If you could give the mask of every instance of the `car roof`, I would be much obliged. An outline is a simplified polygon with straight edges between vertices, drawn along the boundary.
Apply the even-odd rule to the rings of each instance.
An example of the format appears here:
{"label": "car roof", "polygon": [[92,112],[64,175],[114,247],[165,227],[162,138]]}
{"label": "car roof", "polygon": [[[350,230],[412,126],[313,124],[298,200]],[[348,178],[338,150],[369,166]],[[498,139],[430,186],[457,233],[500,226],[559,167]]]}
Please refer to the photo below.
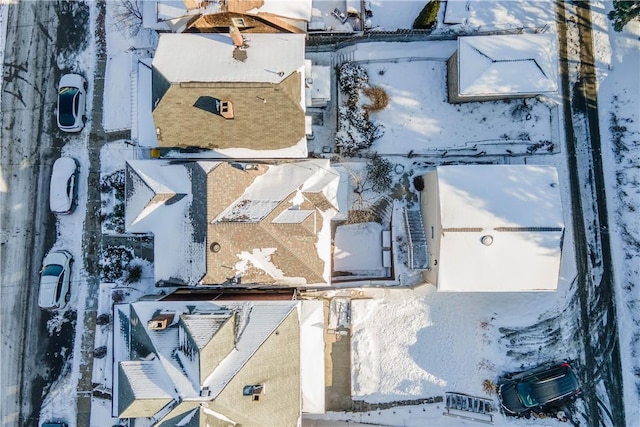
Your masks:
{"label": "car roof", "polygon": [[50,202],[50,207],[53,212],[58,212],[65,211],[69,208],[71,201],[67,193],[67,179],[76,172],[77,166],[75,159],[68,157],[61,157],[54,162],[51,179],[49,200]]}
{"label": "car roof", "polygon": [[43,261],[43,267],[50,264],[56,264],[64,266],[71,258],[71,255],[65,250],[51,250],[46,256]]}
{"label": "car roof", "polygon": [[56,301],[56,293],[57,289],[58,277],[54,276],[41,276],[40,288],[39,293],[39,306],[43,308],[47,308],[55,306]]}
{"label": "car roof", "polygon": [[59,84],[59,88],[66,87],[71,87],[82,88],[83,82],[84,82],[84,78],[82,75],[70,73],[71,74],[66,74],[61,77]]}
{"label": "car roof", "polygon": [[52,171],[52,176],[60,176],[67,177],[73,173],[77,169],[77,164],[75,159],[71,157],[59,157],[54,163]]}

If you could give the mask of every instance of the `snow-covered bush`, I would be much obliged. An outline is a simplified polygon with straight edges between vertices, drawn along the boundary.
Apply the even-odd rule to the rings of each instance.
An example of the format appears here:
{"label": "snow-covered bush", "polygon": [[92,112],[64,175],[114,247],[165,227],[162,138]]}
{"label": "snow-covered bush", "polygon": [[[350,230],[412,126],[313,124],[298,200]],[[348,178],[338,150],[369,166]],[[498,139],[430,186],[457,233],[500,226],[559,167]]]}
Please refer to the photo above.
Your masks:
{"label": "snow-covered bush", "polygon": [[375,124],[369,120],[367,112],[361,108],[351,108],[344,106],[339,108],[338,118],[339,116],[340,129],[336,135],[336,145],[340,154],[344,156],[354,156],[361,150],[369,148],[375,140],[381,137],[384,133],[382,125]]}
{"label": "snow-covered bush", "polygon": [[104,232],[113,232],[117,234],[121,234],[125,233],[124,220],[125,178],[125,171],[122,169],[105,176],[101,177],[100,187],[101,195],[101,220],[103,224],[103,228]]}
{"label": "snow-covered bush", "polygon": [[347,95],[345,105],[340,106],[338,112],[339,125],[335,141],[339,154],[346,156],[354,156],[361,150],[369,148],[375,140],[383,136],[383,127],[370,120],[367,108],[359,103],[360,92],[368,88],[368,75],[364,68],[354,63],[349,62],[341,65],[338,69],[339,84],[341,91]]}
{"label": "snow-covered bush", "polygon": [[101,274],[101,279],[106,282],[114,282],[122,277],[125,270],[134,257],[134,253],[131,249],[124,246],[109,246],[102,251],[99,263]]}
{"label": "snow-covered bush", "polygon": [[364,68],[352,62],[345,62],[338,69],[338,78],[340,90],[349,97],[355,97],[357,102],[360,89],[362,89],[368,85],[368,74]]}

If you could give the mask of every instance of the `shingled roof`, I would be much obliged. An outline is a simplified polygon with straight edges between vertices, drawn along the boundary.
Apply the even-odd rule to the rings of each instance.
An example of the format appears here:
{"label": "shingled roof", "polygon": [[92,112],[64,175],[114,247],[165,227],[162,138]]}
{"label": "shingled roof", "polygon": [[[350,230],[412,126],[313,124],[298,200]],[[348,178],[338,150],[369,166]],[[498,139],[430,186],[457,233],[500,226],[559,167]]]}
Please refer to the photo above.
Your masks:
{"label": "shingled roof", "polygon": [[[126,345],[126,349],[116,348],[114,354],[126,357],[115,362],[119,374],[114,384],[114,415],[123,418],[156,418],[159,426],[194,425],[297,425],[301,411],[301,330],[303,319],[298,312],[305,312],[300,301],[226,302],[220,305],[211,302],[139,301],[131,304],[122,304],[115,307],[117,332],[129,338],[114,341]],[[243,386],[265,383],[266,392],[257,400],[243,394]],[[159,314],[171,313],[180,320],[169,323],[159,329],[148,325]],[[212,359],[207,347],[215,351],[227,338],[221,335],[230,335],[231,341],[225,346],[222,356]],[[226,319],[237,319],[237,326],[220,321]],[[199,372],[194,367],[199,364],[207,370]],[[321,305],[316,304],[315,311],[322,312]],[[215,333],[207,332],[211,326]]]}
{"label": "shingled roof", "polygon": [[[238,49],[227,34],[162,34],[153,61],[153,115],[159,147],[198,147],[212,150],[224,157],[306,157],[304,83],[304,34],[252,34],[245,37],[246,46]],[[233,115],[226,118],[207,108],[202,108],[203,100],[215,102],[228,102],[232,107]]]}
{"label": "shingled roof", "polygon": [[224,163],[210,172],[208,179],[210,188],[216,187],[225,188],[225,192],[209,192],[208,206],[207,257],[207,272],[202,282],[208,284],[222,283],[231,278],[238,278],[244,283],[281,284],[295,285],[328,283],[328,260],[321,257],[322,252],[330,253],[329,249],[322,246],[321,234],[330,232],[324,216],[341,215],[345,210],[346,180],[337,169],[331,167],[328,160],[311,160],[306,162],[288,163],[276,166],[260,166],[255,170],[243,171]]}

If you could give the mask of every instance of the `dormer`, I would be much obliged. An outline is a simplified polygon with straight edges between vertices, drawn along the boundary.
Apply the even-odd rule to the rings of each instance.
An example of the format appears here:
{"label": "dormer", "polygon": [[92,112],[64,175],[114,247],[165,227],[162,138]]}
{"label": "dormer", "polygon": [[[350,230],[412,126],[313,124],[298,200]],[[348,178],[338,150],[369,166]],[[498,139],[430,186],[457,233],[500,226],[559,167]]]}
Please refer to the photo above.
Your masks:
{"label": "dormer", "polygon": [[236,315],[229,312],[223,313],[196,313],[180,315],[180,327],[179,332],[180,338],[180,351],[199,367],[199,383],[201,384],[230,352],[235,348]]}

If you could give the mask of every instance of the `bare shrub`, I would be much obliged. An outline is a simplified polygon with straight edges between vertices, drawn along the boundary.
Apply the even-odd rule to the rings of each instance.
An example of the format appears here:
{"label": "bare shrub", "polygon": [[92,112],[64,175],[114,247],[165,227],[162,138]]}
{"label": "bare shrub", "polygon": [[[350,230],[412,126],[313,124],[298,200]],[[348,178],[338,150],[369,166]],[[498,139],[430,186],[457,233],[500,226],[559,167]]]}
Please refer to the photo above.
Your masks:
{"label": "bare shrub", "polygon": [[365,94],[372,102],[363,106],[363,109],[368,112],[373,112],[380,111],[387,107],[389,102],[389,98],[387,93],[383,88],[378,86],[372,87],[365,87],[363,90]]}
{"label": "bare shrub", "polygon": [[496,391],[496,385],[493,381],[489,379],[485,379],[482,384],[483,391],[489,395],[493,395]]}

